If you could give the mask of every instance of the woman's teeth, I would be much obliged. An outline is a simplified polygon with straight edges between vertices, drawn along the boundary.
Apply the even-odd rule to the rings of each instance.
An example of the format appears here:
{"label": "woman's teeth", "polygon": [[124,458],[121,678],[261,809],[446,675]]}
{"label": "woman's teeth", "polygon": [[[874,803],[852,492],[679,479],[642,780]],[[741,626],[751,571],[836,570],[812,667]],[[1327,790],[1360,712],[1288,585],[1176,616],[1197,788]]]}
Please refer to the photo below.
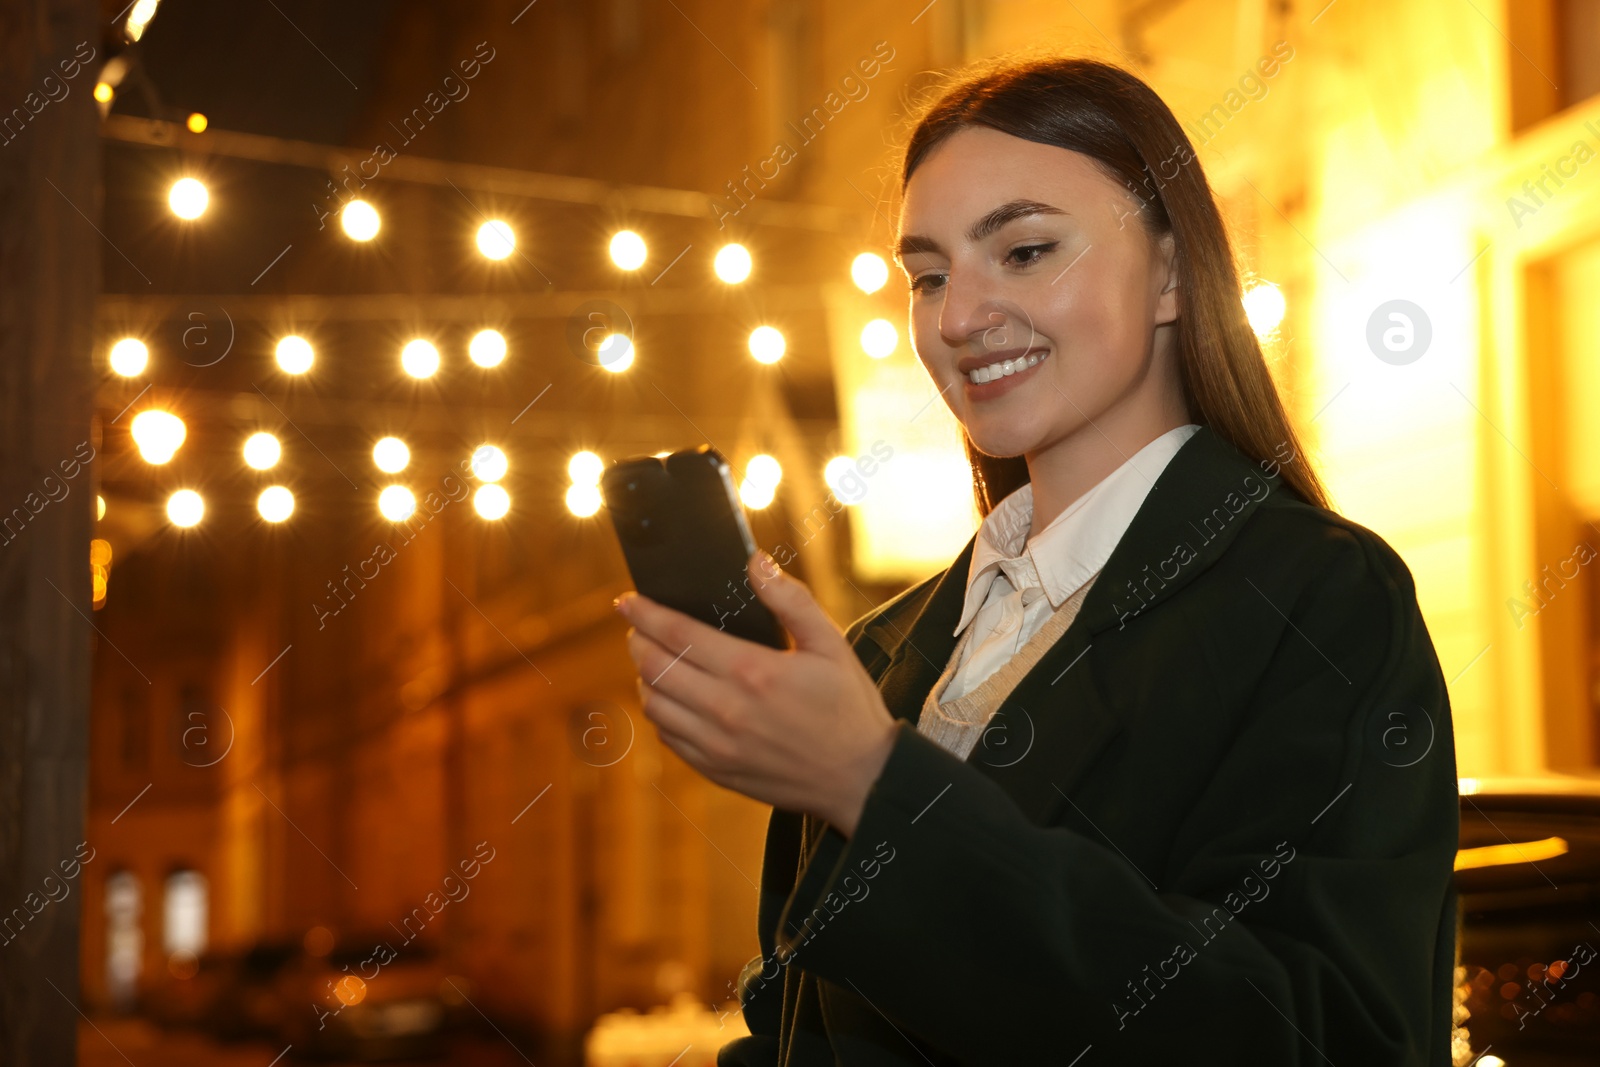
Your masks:
{"label": "woman's teeth", "polygon": [[967,374],[968,380],[974,384],[982,384],[1008,375],[1012,375],[1035,365],[1048,357],[1049,350],[1042,353],[1031,353],[1026,356],[1007,360],[974,369]]}

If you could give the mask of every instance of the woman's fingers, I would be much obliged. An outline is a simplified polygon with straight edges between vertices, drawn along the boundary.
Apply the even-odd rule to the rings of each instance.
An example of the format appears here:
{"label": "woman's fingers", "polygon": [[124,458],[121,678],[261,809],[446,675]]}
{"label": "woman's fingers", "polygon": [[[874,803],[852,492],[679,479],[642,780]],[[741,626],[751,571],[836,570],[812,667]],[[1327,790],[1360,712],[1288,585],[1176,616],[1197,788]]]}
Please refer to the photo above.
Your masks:
{"label": "woman's fingers", "polygon": [[636,629],[670,651],[673,657],[679,656],[719,677],[726,677],[732,672],[734,664],[754,651],[774,651],[756,645],[630,590],[618,599],[617,609]]}
{"label": "woman's fingers", "polygon": [[845,649],[842,632],[817,602],[806,585],[782,571],[766,552],[759,551],[750,557],[747,566],[754,583],[757,595],[794,639],[797,648],[835,656]]}
{"label": "woman's fingers", "polygon": [[638,669],[642,683],[670,696],[676,701],[692,709],[726,708],[738,695],[729,681],[718,678],[692,661],[689,655],[673,652],[635,628],[628,633],[629,651]]}
{"label": "woman's fingers", "polygon": [[658,689],[654,689],[641,680],[638,686],[644,715],[655,725],[664,743],[702,773],[711,772],[713,756],[726,746],[719,728],[694,710]]}

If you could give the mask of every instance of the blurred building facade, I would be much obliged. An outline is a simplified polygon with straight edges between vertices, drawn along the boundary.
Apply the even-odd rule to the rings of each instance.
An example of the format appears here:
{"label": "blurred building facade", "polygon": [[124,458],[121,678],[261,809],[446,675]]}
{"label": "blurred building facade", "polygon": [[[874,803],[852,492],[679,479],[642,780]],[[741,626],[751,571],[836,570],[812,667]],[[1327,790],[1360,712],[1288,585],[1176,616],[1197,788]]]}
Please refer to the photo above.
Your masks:
{"label": "blurred building facade", "polygon": [[[379,256],[319,227],[340,169],[305,166],[289,130],[228,143],[227,103],[168,101],[211,113],[212,132],[190,137],[124,121],[107,143],[106,231],[129,261],[108,255],[102,350],[129,331],[152,338],[151,394],[108,375],[100,403],[101,534],[113,551],[95,667],[90,838],[97,855],[84,867],[83,985],[97,1004],[174,979],[165,901],[203,881],[207,947],[302,938],[311,927],[401,942],[409,929],[443,949],[485,1013],[570,1038],[604,1010],[661,1003],[682,990],[719,1003],[751,954],[766,808],[704,782],[659,743],[641,715],[612,597],[630,584],[604,515],[580,520],[563,506],[566,457],[586,447],[610,458],[713,441],[739,467],[758,451],[778,457],[786,479],[755,527],[843,625],[955,554],[976,521],[952,423],[940,405],[910,428],[932,392],[905,341],[899,283],[865,296],[846,280],[853,255],[888,251],[896,185],[894,149],[913,98],[959,63],[1026,46],[1093,54],[1138,69],[1182,119],[1226,211],[1247,276],[1279,286],[1288,311],[1267,343],[1274,370],[1340,510],[1388,538],[1410,565],[1450,687],[1462,775],[1593,768],[1600,759],[1596,554],[1600,315],[1590,282],[1600,281],[1600,88],[1593,4],[1294,3],[766,2],[402,5],[359,81],[369,84],[343,133],[352,151],[409,139],[395,160],[448,160],[472,167],[368,182],[385,220]],[[398,528],[378,517],[371,440],[391,432],[413,444],[412,487],[438,501]],[[575,354],[570,331],[602,303],[629,313],[638,371],[609,376]],[[136,399],[182,412],[190,436],[174,465],[152,469],[136,457],[121,410]],[[498,524],[474,515],[460,461],[485,440],[507,449],[513,512]],[[218,205],[206,224],[172,237],[157,204],[175,167],[204,170]],[[524,256],[497,271],[472,258],[464,239],[488,215],[515,219]],[[437,386],[394,383],[400,343],[432,335],[457,369]],[[846,509],[820,474],[829,457],[866,455],[875,441],[893,453]],[[271,339],[292,329],[317,340],[319,365],[303,382],[273,375]],[[237,460],[239,442],[260,428],[281,436],[291,473],[257,477]],[[463,366],[466,337],[481,324],[502,328],[512,348],[503,375]],[[179,482],[203,487],[214,514],[192,532],[169,528],[160,507]],[[711,279],[710,252],[732,236],[751,247],[757,274],[741,289]],[[648,237],[651,260],[635,279],[604,262],[605,240],[625,226]],[[258,488],[292,476],[299,504],[283,529],[253,518]],[[789,353],[772,367],[744,355],[744,335],[763,322],[783,328]],[[427,95],[469,56],[481,66],[467,94],[433,112]],[[870,361],[855,338],[879,315],[902,327],[896,352]],[[339,94],[350,79],[296,44],[296,68]],[[595,178],[615,191],[590,203],[547,182],[539,174]],[[483,848],[493,853],[462,892],[443,881]],[[914,556],[897,522],[941,531]]]}

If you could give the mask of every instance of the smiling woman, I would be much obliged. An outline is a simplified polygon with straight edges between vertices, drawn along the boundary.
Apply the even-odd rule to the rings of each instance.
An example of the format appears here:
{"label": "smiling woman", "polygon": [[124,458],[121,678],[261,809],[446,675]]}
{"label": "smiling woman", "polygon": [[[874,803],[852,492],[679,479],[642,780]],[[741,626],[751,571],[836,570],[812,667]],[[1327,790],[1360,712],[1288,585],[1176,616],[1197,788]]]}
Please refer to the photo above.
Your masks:
{"label": "smiling woman", "polygon": [[[1451,1062],[1458,804],[1449,696],[1406,564],[1376,533],[1329,510],[1247,322],[1226,229],[1190,144],[1165,103],[1132,73],[1093,60],[1053,59],[999,65],[960,77],[922,115],[905,150],[898,257],[907,279],[912,341],[921,364],[963,429],[982,524],[950,566],[839,630],[804,587],[758,555],[748,561],[760,596],[795,640],[790,650],[760,647],[631,593],[621,598],[644,711],[668,747],[710,779],[772,805],[758,906],[761,956],[746,965],[737,989],[751,1034],[721,1049],[721,1066],[995,1064],[1442,1065]],[[1393,716],[1428,724],[1435,744],[1402,766],[1384,756]],[[891,854],[863,896],[855,871]],[[1175,157],[1190,161],[1154,183],[1150,168]],[[1275,870],[1271,894],[1236,890]]]}

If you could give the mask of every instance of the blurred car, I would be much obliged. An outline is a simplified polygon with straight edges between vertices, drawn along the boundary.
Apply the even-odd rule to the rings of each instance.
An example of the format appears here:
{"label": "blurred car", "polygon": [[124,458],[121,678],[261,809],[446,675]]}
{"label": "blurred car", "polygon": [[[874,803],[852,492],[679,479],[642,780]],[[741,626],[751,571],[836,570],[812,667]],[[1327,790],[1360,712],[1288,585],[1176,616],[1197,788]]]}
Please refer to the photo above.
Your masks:
{"label": "blurred car", "polygon": [[1551,775],[1534,778],[1463,778],[1460,782],[1460,842],[1455,875],[1461,920],[1460,959],[1456,974],[1458,1042],[1464,1037],[1471,1047],[1456,1063],[1474,1062],[1477,1067],[1593,1067],[1600,1062],[1600,776]]}
{"label": "blurred car", "polygon": [[277,1038],[293,1045],[297,1055],[371,1061],[437,1057],[443,1054],[445,1033],[457,1019],[468,986],[464,978],[449,974],[435,950],[425,943],[401,943],[397,937],[377,935],[344,939],[322,958],[304,954],[280,975],[276,990],[281,1007]]}

